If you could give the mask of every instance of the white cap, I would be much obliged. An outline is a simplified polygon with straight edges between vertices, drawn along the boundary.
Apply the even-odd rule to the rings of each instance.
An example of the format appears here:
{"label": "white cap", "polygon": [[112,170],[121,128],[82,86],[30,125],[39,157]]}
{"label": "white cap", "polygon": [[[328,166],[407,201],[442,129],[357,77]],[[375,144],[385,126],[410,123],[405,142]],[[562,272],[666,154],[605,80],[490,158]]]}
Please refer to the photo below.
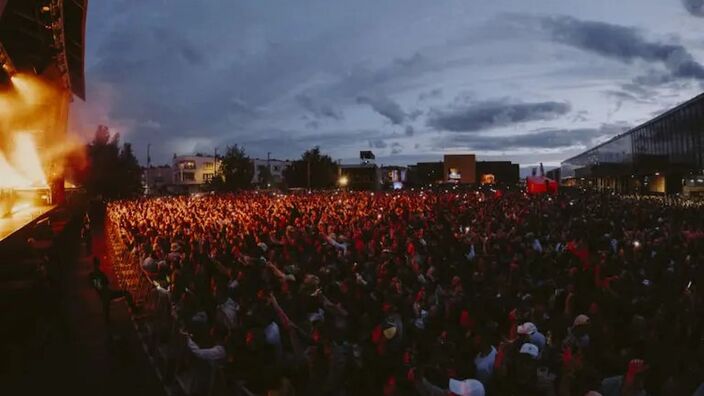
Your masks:
{"label": "white cap", "polygon": [[577,326],[589,324],[590,319],[587,315],[581,314],[574,319],[573,326]]}
{"label": "white cap", "polygon": [[521,346],[520,353],[522,354],[526,354],[530,356],[534,359],[537,359],[539,355],[539,348],[535,345],[531,343],[525,343]]}
{"label": "white cap", "polygon": [[454,394],[460,396],[484,396],[485,394],[484,386],[478,380],[472,379],[468,379],[461,381],[453,379],[449,379],[449,390]]}
{"label": "white cap", "polygon": [[521,325],[519,325],[517,329],[517,333],[521,335],[529,335],[533,334],[537,331],[537,327],[531,322],[526,322]]}

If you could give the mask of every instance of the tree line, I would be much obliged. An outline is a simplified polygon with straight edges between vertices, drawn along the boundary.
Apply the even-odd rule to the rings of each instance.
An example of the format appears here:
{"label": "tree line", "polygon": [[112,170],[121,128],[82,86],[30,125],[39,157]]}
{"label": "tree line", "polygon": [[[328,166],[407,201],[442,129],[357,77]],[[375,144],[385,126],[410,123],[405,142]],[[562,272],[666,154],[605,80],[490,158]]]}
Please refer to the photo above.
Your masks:
{"label": "tree line", "polygon": [[[141,195],[143,191],[141,168],[130,143],[120,144],[120,133],[111,134],[107,126],[102,125],[97,128],[94,138],[86,147],[87,167],[81,172],[76,172],[74,177],[78,183],[82,185],[91,196],[112,199],[129,198]],[[338,166],[330,156],[321,152],[320,148],[316,146],[306,151],[288,167],[283,172],[283,188],[302,188],[321,189],[335,187],[337,179]],[[207,184],[207,189],[220,192],[232,192],[250,188],[255,169],[253,164],[243,147],[228,146],[224,154],[218,157],[219,171]],[[258,184],[265,185],[272,183],[272,176],[270,170],[264,166],[259,166]]]}

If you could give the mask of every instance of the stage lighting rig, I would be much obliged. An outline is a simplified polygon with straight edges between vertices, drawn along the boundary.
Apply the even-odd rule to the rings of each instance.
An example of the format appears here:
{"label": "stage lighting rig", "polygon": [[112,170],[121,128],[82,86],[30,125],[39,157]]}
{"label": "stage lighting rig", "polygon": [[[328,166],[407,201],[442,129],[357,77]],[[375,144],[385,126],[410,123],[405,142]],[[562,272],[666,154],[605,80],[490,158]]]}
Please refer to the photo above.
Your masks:
{"label": "stage lighting rig", "polygon": [[66,54],[64,27],[63,0],[50,0],[40,7],[40,11],[45,16],[46,20],[45,28],[52,32],[53,43],[52,47],[54,48],[56,64],[62,76],[62,83],[66,89],[71,89],[71,84],[69,74],[69,69]]}
{"label": "stage lighting rig", "polygon": [[1,42],[0,44],[0,65],[10,78],[15,74],[16,74],[16,70],[12,61]]}

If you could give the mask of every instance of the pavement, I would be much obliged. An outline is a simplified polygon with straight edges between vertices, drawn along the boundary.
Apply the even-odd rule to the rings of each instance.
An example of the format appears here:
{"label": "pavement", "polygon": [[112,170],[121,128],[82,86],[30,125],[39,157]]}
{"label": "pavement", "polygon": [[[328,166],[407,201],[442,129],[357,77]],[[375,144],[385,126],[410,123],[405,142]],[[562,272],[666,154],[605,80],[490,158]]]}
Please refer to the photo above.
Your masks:
{"label": "pavement", "polygon": [[[93,256],[88,254],[80,239],[78,228],[69,224],[61,240],[54,243],[60,247],[52,260],[55,287],[26,286],[25,294],[14,292],[20,304],[13,311],[19,314],[11,318],[0,314],[1,322],[9,324],[10,331],[2,334],[8,337],[0,346],[3,356],[10,358],[0,365],[0,395],[134,395],[165,396],[166,392],[142,346],[124,300],[113,301],[110,325],[105,322],[99,297],[89,281]],[[105,241],[101,226],[96,226],[92,240],[92,252],[101,258],[102,268],[111,280],[111,286],[117,287],[110,261],[105,258]],[[0,267],[4,262],[0,256]]]}

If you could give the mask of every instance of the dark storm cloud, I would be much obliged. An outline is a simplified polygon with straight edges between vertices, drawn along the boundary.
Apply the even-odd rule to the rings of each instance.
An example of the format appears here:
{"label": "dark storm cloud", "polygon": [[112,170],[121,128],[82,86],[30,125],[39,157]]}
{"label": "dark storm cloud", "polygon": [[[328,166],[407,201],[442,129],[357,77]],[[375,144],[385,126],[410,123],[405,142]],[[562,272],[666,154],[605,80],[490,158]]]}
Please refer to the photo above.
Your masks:
{"label": "dark storm cloud", "polygon": [[650,62],[661,62],[667,69],[671,77],[678,78],[689,78],[704,80],[704,66],[697,62],[689,51],[681,45],[649,41],[635,28],[594,21],[585,21],[566,16],[546,18],[542,20],[542,27],[547,30],[555,41],[627,63],[639,60]]}
{"label": "dark storm cloud", "polygon": [[456,107],[452,109],[443,111],[434,111],[430,116],[427,122],[429,126],[439,130],[443,130],[455,132],[472,132],[490,129],[528,121],[547,120],[555,119],[559,116],[566,114],[570,111],[570,105],[566,103],[549,101],[545,102],[525,103],[512,103],[506,100],[496,100],[477,103],[462,107]]}
{"label": "dark storm cloud", "polygon": [[688,12],[695,16],[704,17],[704,0],[682,0],[683,5],[684,5]]}
{"label": "dark storm cloud", "polygon": [[424,114],[424,111],[419,109],[418,109],[411,111],[408,115],[408,119],[414,121]]}
{"label": "dark storm cloud", "polygon": [[400,105],[389,98],[380,94],[379,96],[361,96],[357,98],[357,102],[361,104],[367,104],[376,112],[385,117],[395,125],[400,125],[406,119],[407,115],[400,106]]}
{"label": "dark storm cloud", "polygon": [[297,102],[305,109],[317,119],[328,118],[336,120],[342,120],[344,117],[342,112],[328,104],[323,104],[319,103],[309,96],[304,94],[301,94],[296,97]]}
{"label": "dark storm cloud", "polygon": [[394,142],[391,147],[391,154],[393,155],[397,155],[403,152],[403,146],[398,142]]}
{"label": "dark storm cloud", "polygon": [[639,102],[640,100],[639,98],[629,92],[616,90],[608,90],[604,91],[605,96],[611,97],[619,101],[630,101]]}
{"label": "dark storm cloud", "polygon": [[641,104],[646,104],[652,102],[645,96],[638,96],[632,93],[627,90],[604,90],[604,95],[614,100],[615,104],[615,108],[610,111],[610,115],[620,110],[625,102],[629,102]]}
{"label": "dark storm cloud", "polygon": [[587,147],[593,145],[597,140],[615,136],[625,131],[627,126],[620,124],[605,124],[598,128],[564,129],[551,129],[541,130],[528,134],[509,136],[480,136],[473,134],[454,135],[451,142],[458,144],[465,144],[474,150],[489,151],[499,151],[521,149],[555,149],[579,146]]}
{"label": "dark storm cloud", "polygon": [[418,97],[418,101],[422,101],[430,99],[439,98],[442,96],[443,92],[442,88],[436,88],[429,91],[421,92]]}
{"label": "dark storm cloud", "polygon": [[589,112],[585,110],[581,110],[573,114],[571,118],[570,119],[571,122],[576,122],[574,123],[588,121],[587,115],[588,117],[589,113]]}
{"label": "dark storm cloud", "polygon": [[313,129],[317,129],[320,127],[320,123],[318,121],[312,120],[314,121],[308,121],[310,122],[306,123],[306,127]]}
{"label": "dark storm cloud", "polygon": [[249,153],[265,153],[269,151],[276,151],[276,155],[289,158],[298,158],[303,152],[316,146],[320,147],[322,151],[328,153],[341,147],[355,146],[353,152],[362,149],[368,144],[370,148],[385,148],[389,145],[384,141],[384,137],[376,130],[337,130],[326,133],[318,133],[312,134],[302,130],[286,130],[268,129],[254,134],[253,136],[217,142],[220,147],[229,144],[240,144]]}
{"label": "dark storm cloud", "polygon": [[642,100],[650,100],[654,98],[657,94],[656,90],[651,89],[646,86],[640,84],[632,83],[626,83],[621,86],[621,89],[627,93],[631,94],[636,97]]}
{"label": "dark storm cloud", "polygon": [[376,140],[370,140],[369,143],[369,147],[372,148],[382,149],[387,147],[388,146],[386,142],[384,140],[378,139]]}
{"label": "dark storm cloud", "polygon": [[[637,51],[625,58],[572,43],[556,45],[555,30],[542,27],[543,17],[532,17],[527,31],[524,15],[554,15],[552,1],[514,2],[511,7],[501,2],[459,2],[456,7],[442,7],[420,0],[331,2],[320,0],[303,0],[299,2],[257,2],[170,0],[113,0],[94,3],[89,10],[86,55],[86,79],[90,98],[100,97],[102,106],[90,101],[95,117],[86,117],[86,136],[98,121],[116,128],[141,153],[152,142],[152,158],[168,161],[173,153],[238,143],[254,156],[271,151],[280,157],[296,157],[316,144],[335,157],[351,157],[370,142],[382,141],[380,152],[398,163],[403,158],[433,149],[432,142],[442,136],[457,136],[463,131],[480,136],[483,130],[557,118],[550,126],[568,129],[587,124],[582,114],[570,111],[567,104],[541,101],[556,100],[589,111],[588,123],[603,122],[605,106],[613,107],[613,100],[628,100],[626,94],[612,94],[609,100],[595,101],[581,89],[622,91],[642,100],[651,94],[652,102],[632,110],[647,111],[660,105],[671,84],[696,81],[681,79],[670,70],[687,70],[687,52],[666,69],[663,61],[648,61]],[[671,20],[655,27],[650,19],[629,11],[628,20],[639,27],[682,36],[683,40],[695,40],[697,36]],[[604,6],[587,2],[572,15],[593,15]],[[603,62],[592,70],[588,60],[596,53],[613,58],[620,62]],[[634,46],[640,48],[661,42],[637,32]],[[625,77],[622,63],[634,62],[638,72]],[[504,12],[509,9],[519,16],[499,26],[492,21],[506,20]],[[678,0],[670,0],[668,7],[686,15]],[[587,49],[577,60],[582,66],[574,67],[575,47]],[[628,0],[645,13],[656,8],[651,4],[640,7],[637,0]],[[394,140],[404,145],[403,154],[392,154]],[[513,101],[484,102],[489,98],[509,97]],[[439,126],[449,127],[451,134],[438,132]],[[629,8],[619,2],[618,13]],[[632,90],[621,85],[632,81]],[[552,74],[556,70],[568,70],[563,74]],[[680,90],[681,97],[692,91]]]}
{"label": "dark storm cloud", "polygon": [[369,96],[368,92],[387,92],[387,90],[397,90],[407,87],[413,87],[413,81],[426,73],[440,70],[438,65],[428,57],[417,52],[412,55],[405,57],[397,57],[380,67],[372,69],[364,65],[354,65],[341,80],[334,84],[329,89],[330,94],[340,97],[348,97]]}

